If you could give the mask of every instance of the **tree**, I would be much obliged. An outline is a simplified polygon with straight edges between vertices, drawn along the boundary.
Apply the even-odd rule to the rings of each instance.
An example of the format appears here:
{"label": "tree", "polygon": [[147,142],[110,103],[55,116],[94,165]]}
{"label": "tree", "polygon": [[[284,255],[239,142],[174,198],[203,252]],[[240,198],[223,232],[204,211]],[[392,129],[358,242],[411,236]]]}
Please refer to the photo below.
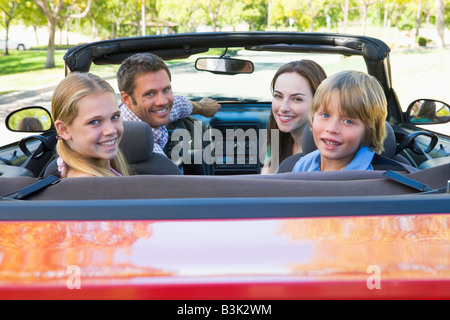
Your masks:
{"label": "tree", "polygon": [[362,21],[361,20],[362,26],[362,34],[365,35],[366,29],[367,20],[368,10],[369,6],[370,6],[377,3],[376,1],[366,0],[360,0],[361,4],[360,9],[361,9]]}
{"label": "tree", "polygon": [[444,35],[445,31],[445,6],[443,0],[435,0],[436,16],[436,26],[439,37],[441,41],[440,45],[443,49],[445,46],[445,39]]}
{"label": "tree", "polygon": [[20,1],[16,1],[0,0],[0,9],[4,14],[5,18],[3,22],[1,23],[4,27],[6,30],[6,36],[5,49],[4,53],[5,55],[9,55],[8,48],[9,32],[9,28],[12,21],[19,14],[20,8],[24,3]]}
{"label": "tree", "polygon": [[158,0],[156,6],[159,11],[159,16],[164,19],[168,19],[179,24],[180,26],[180,32],[194,32],[200,23],[205,20],[204,13],[200,10],[200,3],[196,0],[173,0],[169,1],[165,0]]}
{"label": "tree", "polygon": [[267,19],[268,15],[267,13],[268,5],[268,0],[243,0],[245,5],[244,10],[242,13],[242,17],[249,25],[250,30],[257,30],[261,31],[266,29],[268,23]]}
{"label": "tree", "polygon": [[222,20],[221,17],[224,10],[221,10],[221,8],[225,7],[228,2],[229,4],[229,0],[222,1],[224,0],[200,0],[199,3],[200,3],[200,7],[205,11],[206,15],[208,18],[208,24],[211,24],[212,28],[213,31],[217,31],[217,28],[220,28]]}
{"label": "tree", "polygon": [[77,10],[73,10],[73,6],[79,5],[78,9],[84,6],[84,2],[82,2],[75,0],[72,1],[56,0],[51,1],[47,0],[34,0],[34,1],[47,20],[47,23],[49,31],[49,36],[46,61],[44,68],[54,68],[55,66],[54,58],[55,46],[55,35],[58,22],[63,21],[68,18],[73,19],[80,19],[86,16],[90,9],[93,0],[87,0],[87,4],[85,5],[84,10],[80,13],[71,14],[69,13]]}
{"label": "tree", "polygon": [[316,1],[302,0],[275,0],[273,3],[273,11],[272,18],[275,18],[275,25],[283,25],[285,29],[291,17],[296,23],[296,29],[313,31],[316,19],[320,17],[325,17],[328,13],[330,9],[334,4],[334,0],[320,0]]}
{"label": "tree", "polygon": [[39,47],[39,40],[37,32],[38,28],[39,28],[46,25],[46,19],[37,7],[35,3],[32,1],[26,1],[24,7],[22,11],[21,18],[26,27],[32,27],[34,31],[37,46],[38,45]]}

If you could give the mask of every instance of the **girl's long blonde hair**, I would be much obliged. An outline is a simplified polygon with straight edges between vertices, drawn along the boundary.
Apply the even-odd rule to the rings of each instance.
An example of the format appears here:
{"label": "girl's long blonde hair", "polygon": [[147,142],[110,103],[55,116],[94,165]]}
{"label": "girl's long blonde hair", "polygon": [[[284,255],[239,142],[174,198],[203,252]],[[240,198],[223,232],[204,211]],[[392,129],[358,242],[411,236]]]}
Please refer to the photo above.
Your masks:
{"label": "girl's long blonde hair", "polygon": [[[69,75],[60,82],[54,91],[51,104],[51,109],[53,121],[60,120],[69,126],[78,114],[78,102],[85,97],[104,92],[110,93],[116,98],[114,89],[105,81],[99,77],[90,73],[82,73],[76,72]],[[66,173],[72,169],[76,171],[99,177],[106,176],[115,176],[110,169],[106,167],[101,159],[92,158],[81,154],[72,149],[67,141],[61,139],[57,141],[56,151],[65,163],[66,167]],[[122,153],[119,149],[116,158],[112,159],[110,163],[112,168],[123,175],[130,175],[129,167]]]}

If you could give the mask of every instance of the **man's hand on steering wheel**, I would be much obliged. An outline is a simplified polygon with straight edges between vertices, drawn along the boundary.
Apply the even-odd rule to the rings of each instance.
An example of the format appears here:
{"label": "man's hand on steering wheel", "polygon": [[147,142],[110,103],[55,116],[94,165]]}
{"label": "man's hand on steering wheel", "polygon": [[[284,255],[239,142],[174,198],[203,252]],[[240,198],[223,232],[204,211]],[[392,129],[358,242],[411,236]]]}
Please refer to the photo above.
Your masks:
{"label": "man's hand on steering wheel", "polygon": [[193,110],[191,114],[196,114],[204,116],[210,118],[214,117],[217,112],[221,107],[221,105],[215,100],[208,97],[204,97],[199,101],[191,101],[191,102],[193,106]]}

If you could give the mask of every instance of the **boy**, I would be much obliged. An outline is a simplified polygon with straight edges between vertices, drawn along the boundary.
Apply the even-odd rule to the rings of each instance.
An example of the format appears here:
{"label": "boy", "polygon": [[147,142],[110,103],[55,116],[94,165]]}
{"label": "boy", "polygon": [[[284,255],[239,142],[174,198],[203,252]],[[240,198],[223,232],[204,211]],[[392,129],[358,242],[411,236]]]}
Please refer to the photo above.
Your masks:
{"label": "boy", "polygon": [[365,73],[357,71],[344,71],[333,75],[323,81],[318,88],[314,96],[309,120],[317,150],[302,157],[295,165],[293,171],[327,171],[350,170],[374,170],[371,163],[375,154],[383,152],[383,142],[386,134],[385,121],[387,114],[387,103],[382,88],[375,78]]}

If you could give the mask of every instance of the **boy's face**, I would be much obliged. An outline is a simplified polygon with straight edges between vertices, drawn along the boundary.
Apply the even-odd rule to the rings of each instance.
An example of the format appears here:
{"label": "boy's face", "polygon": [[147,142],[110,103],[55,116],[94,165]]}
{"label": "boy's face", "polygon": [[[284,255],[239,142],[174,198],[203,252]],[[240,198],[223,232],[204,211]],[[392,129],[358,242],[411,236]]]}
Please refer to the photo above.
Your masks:
{"label": "boy's face", "polygon": [[315,143],[321,154],[321,171],[337,171],[342,169],[351,162],[361,146],[365,131],[364,123],[358,119],[351,119],[342,113],[340,103],[339,92],[335,91],[332,95],[326,113],[322,107],[314,114],[312,125],[312,130]]}

